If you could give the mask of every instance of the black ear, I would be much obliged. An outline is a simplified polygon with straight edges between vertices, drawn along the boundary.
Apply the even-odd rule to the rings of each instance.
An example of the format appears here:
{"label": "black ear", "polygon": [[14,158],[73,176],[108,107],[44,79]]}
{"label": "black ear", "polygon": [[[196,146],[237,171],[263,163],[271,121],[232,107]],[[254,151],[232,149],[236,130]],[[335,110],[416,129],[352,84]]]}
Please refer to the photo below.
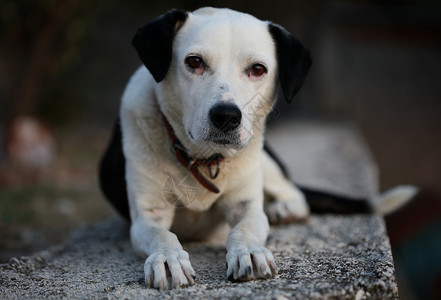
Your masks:
{"label": "black ear", "polygon": [[178,22],[181,23],[187,19],[188,14],[184,11],[174,9],[154,19],[142,27],[138,29],[132,41],[132,45],[135,47],[140,58],[157,83],[161,81],[165,78],[171,63],[172,55],[172,46],[174,35],[177,29]]}
{"label": "black ear", "polygon": [[309,51],[303,47],[301,43],[282,27],[275,24],[269,23],[269,31],[276,45],[276,51],[280,84],[284,95],[287,102],[290,103],[292,99],[302,86],[312,62]]}

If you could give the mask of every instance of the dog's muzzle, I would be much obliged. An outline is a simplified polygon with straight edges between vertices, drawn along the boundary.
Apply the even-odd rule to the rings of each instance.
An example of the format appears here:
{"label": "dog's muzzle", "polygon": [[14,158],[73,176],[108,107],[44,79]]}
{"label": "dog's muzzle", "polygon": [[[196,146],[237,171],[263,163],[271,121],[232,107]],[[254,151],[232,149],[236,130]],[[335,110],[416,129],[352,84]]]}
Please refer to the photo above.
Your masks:
{"label": "dog's muzzle", "polygon": [[241,110],[237,106],[233,104],[217,104],[211,108],[209,112],[209,116],[210,120],[214,127],[224,133],[229,133],[233,131],[238,128],[241,122],[242,116]]}

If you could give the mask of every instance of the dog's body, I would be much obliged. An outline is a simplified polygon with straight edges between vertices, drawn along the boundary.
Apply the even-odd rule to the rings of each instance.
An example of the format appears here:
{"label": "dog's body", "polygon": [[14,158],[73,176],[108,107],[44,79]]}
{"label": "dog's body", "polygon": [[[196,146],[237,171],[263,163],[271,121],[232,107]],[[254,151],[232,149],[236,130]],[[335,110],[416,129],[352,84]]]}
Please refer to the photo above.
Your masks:
{"label": "dog's body", "polygon": [[[191,13],[171,11],[140,29],[134,39],[134,44],[146,67],[140,67],[132,77],[123,95],[120,116],[121,129],[117,124],[113,141],[102,164],[101,179],[104,191],[113,203],[125,210],[122,194],[127,189],[131,226],[130,234],[133,246],[137,253],[148,257],[145,264],[146,284],[151,287],[166,289],[193,284],[195,275],[187,254],[176,237],[203,239],[207,237],[226,221],[232,228],[227,240],[227,275],[230,280],[247,280],[272,277],[276,271],[273,255],[264,246],[269,230],[268,219],[264,212],[264,189],[273,200],[268,207],[268,213],[274,221],[307,218],[309,211],[303,196],[284,176],[282,171],[263,148],[263,131],[265,119],[276,101],[278,77],[283,76],[278,65],[281,58],[277,53],[276,41],[299,52],[290,54],[298,58],[285,58],[293,65],[287,66],[296,78],[281,87],[289,101],[301,86],[311,62],[308,52],[282,28],[247,15],[226,9],[203,8]],[[169,123],[172,131],[190,157],[200,160],[210,160],[213,156],[222,157],[222,161],[216,161],[217,174],[208,180],[218,191],[206,189],[200,181],[196,183],[197,195],[185,204],[185,208],[176,208],[183,203],[171,204],[178,195],[164,193],[165,182],[176,174],[193,174],[178,162],[170,134],[165,123]],[[206,176],[209,167],[201,167],[197,170]],[[125,173],[125,184],[121,182],[121,164]],[[117,184],[125,185],[114,193]],[[122,132],[123,162],[120,142]]]}
{"label": "dog's body", "polygon": [[[177,238],[207,238],[227,221],[231,228],[227,242],[227,278],[241,281],[271,277],[277,272],[273,256],[264,246],[269,230],[268,218],[274,223],[303,219],[308,216],[309,210],[302,193],[291,184],[269,152],[264,150],[263,130],[266,117],[272,109],[276,100],[279,83],[286,99],[290,101],[302,85],[311,63],[309,52],[284,29],[269,22],[261,21],[249,15],[225,9],[204,8],[190,13],[174,10],[155,19],[139,30],[133,42],[144,65],[132,77],[123,95],[119,121],[116,126],[113,138],[101,165],[101,183],[105,194],[121,213],[131,220],[130,236],[134,248],[139,255],[148,256],[144,267],[147,286],[161,289],[174,288],[193,284],[195,274],[187,255]],[[197,195],[184,203],[175,190],[166,188],[168,180],[177,174],[191,178]],[[271,200],[264,206],[264,193]]]}

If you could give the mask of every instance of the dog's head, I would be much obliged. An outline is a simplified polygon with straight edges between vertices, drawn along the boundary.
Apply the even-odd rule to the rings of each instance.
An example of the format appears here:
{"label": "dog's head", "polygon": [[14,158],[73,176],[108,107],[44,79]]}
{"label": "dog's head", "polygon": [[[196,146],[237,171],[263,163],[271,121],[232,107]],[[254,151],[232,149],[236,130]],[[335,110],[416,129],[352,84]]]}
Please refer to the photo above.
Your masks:
{"label": "dog's head", "polygon": [[302,85],[311,63],[309,52],[283,28],[270,22],[259,20],[250,15],[226,9],[203,8],[190,13],[178,10],[172,10],[158,17],[138,30],[132,42],[141,59],[156,81],[161,108],[173,124],[182,124],[182,133],[186,137],[178,136],[186,144],[208,147],[214,153],[220,153],[227,156],[234,150],[245,148],[255,134],[260,134],[266,117],[272,109],[276,98],[277,86],[278,81],[286,99],[289,103]]}

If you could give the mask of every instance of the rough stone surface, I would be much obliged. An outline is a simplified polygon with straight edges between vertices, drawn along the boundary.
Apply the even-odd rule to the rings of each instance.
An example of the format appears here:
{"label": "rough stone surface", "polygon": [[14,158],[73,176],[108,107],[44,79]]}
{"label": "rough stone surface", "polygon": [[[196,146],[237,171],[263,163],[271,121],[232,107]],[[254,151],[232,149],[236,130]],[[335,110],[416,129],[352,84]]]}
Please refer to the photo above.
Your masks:
{"label": "rough stone surface", "polygon": [[[382,218],[374,215],[354,215],[350,216],[323,215],[311,217],[307,223],[273,227],[266,246],[273,252],[278,264],[279,274],[275,279],[240,283],[229,283],[225,277],[225,249],[222,245],[203,243],[190,243],[184,244],[197,274],[196,285],[184,289],[161,292],[144,287],[143,260],[137,257],[131,248],[128,236],[128,225],[119,219],[80,229],[74,232],[64,244],[36,254],[32,257],[12,258],[8,264],[0,265],[0,298],[40,299],[45,298],[101,298],[116,298],[127,299],[142,298],[175,299],[243,298],[256,299],[318,299],[329,298],[352,299],[397,299],[398,295],[389,243]],[[288,163],[293,177],[305,184],[361,196],[372,195],[376,190],[376,172],[369,155],[356,133],[343,127],[298,124],[288,127],[290,139],[276,129],[270,131],[271,139],[276,142],[278,151]]]}

